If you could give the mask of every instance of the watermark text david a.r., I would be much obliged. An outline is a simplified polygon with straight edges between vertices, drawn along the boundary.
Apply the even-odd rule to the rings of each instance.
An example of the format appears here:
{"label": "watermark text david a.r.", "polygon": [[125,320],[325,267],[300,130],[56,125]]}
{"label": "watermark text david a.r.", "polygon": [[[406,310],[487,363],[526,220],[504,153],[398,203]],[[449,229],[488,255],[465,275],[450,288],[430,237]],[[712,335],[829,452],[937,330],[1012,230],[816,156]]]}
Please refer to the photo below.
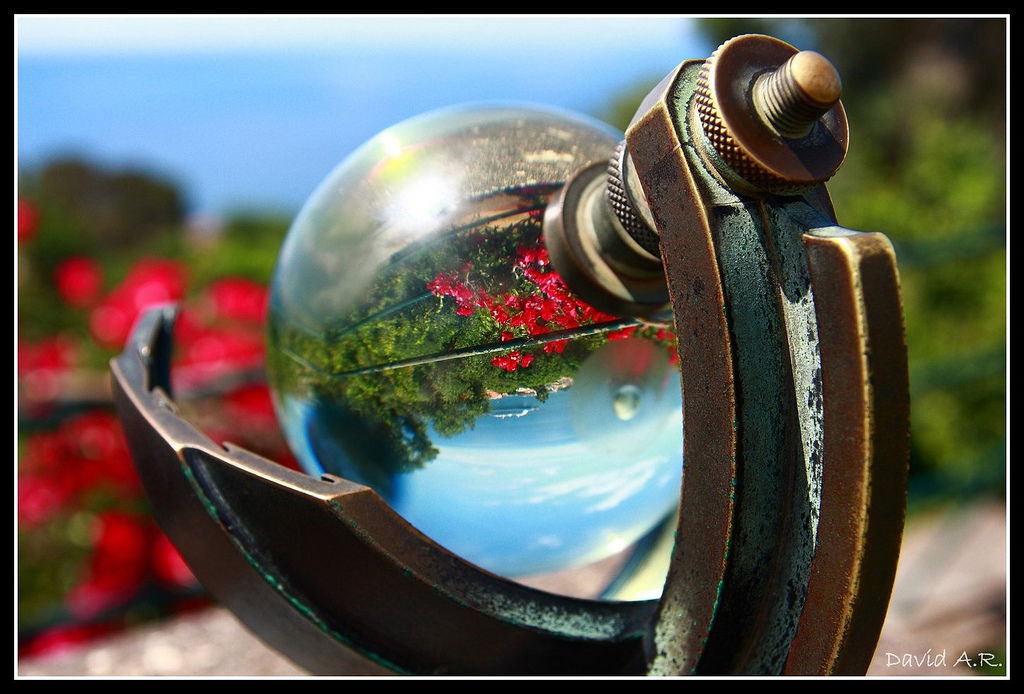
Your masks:
{"label": "watermark text david a.r.", "polygon": [[885,663],[888,668],[912,668],[916,669],[927,668],[945,669],[949,667],[956,668],[974,669],[979,667],[996,668],[1002,667],[1002,662],[998,662],[997,654],[982,651],[976,652],[967,651],[951,652],[946,649],[938,650],[929,649],[922,653],[903,653],[885,652]]}

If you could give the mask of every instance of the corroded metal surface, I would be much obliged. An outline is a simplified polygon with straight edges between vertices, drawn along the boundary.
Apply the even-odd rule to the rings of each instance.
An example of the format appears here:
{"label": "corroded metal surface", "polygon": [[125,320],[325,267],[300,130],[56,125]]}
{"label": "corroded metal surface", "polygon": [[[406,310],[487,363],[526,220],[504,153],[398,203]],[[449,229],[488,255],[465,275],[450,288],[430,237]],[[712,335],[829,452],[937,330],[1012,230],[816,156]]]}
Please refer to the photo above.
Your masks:
{"label": "corroded metal surface", "polygon": [[882,234],[855,233],[835,226],[812,230],[805,238],[811,275],[818,290],[817,310],[821,320],[826,465],[819,545],[804,613],[786,667],[786,673],[860,674],[866,671],[880,631],[894,578],[902,533],[906,492],[909,403],[906,346],[903,338],[898,279],[892,246]]}
{"label": "corroded metal surface", "polygon": [[170,314],[156,309],[145,316],[124,353],[112,365],[120,413],[143,482],[160,522],[204,585],[264,640],[313,673],[331,674],[333,662],[351,659],[346,650],[352,647],[377,666],[400,672],[446,674],[568,673],[617,674],[642,672],[641,641],[652,603],[611,603],[568,598],[530,589],[480,570],[439,547],[398,517],[372,490],[337,478],[316,480],[233,446],[219,447],[177,416],[166,393]]}
{"label": "corroded metal surface", "polygon": [[[674,309],[683,372],[686,467],[683,478],[682,505],[672,566],[649,646],[652,674],[798,674],[863,673],[870,659],[885,612],[899,546],[905,490],[907,411],[906,358],[895,265],[881,250],[883,236],[841,232],[871,250],[865,262],[848,264],[846,286],[829,278],[820,234],[806,237],[807,230],[834,225],[832,205],[824,188],[805,189],[802,197],[752,197],[734,192],[734,173],[710,143],[702,120],[700,82],[707,65],[686,63],[653,92],[627,132],[627,144],[658,230]],[[824,374],[837,369],[858,354],[857,373],[872,375],[877,397]],[[887,423],[861,447],[845,447],[845,433],[859,426],[872,430],[883,417]],[[869,314],[880,348],[872,351],[857,327]],[[847,528],[849,540],[832,543],[837,527]],[[893,483],[876,490],[868,482],[884,478]],[[875,448],[881,449],[886,462],[876,462]]]}
{"label": "corroded metal surface", "polygon": [[[730,71],[743,75],[744,89],[796,51],[775,39],[744,37],[709,61],[685,61],[645,98],[626,135],[628,162],[644,197],[636,213],[658,233],[682,366],[685,469],[672,560],[662,599],[657,603],[605,603],[554,596],[495,577],[451,555],[404,522],[370,489],[331,476],[317,481],[231,446],[219,448],[176,415],[166,391],[171,313],[149,313],[113,367],[120,411],[138,467],[162,525],[209,590],[271,645],[314,672],[330,673],[340,654],[352,647],[380,667],[402,672],[458,674],[863,674],[870,660],[885,614],[900,546],[905,500],[909,402],[905,343],[895,259],[886,237],[838,228],[820,172],[841,162],[846,146],[845,117],[837,101],[803,138],[752,149],[771,156],[757,163],[785,186],[739,164],[709,114],[731,129],[732,144],[746,149],[741,100],[719,77]],[[574,204],[572,185],[547,214],[554,219]]]}
{"label": "corroded metal surface", "polygon": [[640,248],[620,225],[605,196],[607,185],[607,164],[598,162],[581,169],[567,181],[548,206],[544,218],[544,243],[551,257],[552,265],[574,293],[595,308],[615,315],[657,318],[668,312],[668,299],[662,267],[656,258]]}
{"label": "corroded metal surface", "polygon": [[704,643],[708,639],[724,578],[733,523],[738,435],[733,351],[729,338],[725,301],[710,223],[674,131],[673,115],[665,98],[681,73],[693,73],[701,61],[687,61],[657,87],[627,131],[627,144],[659,230],[672,304],[684,383],[685,461],[679,521],[671,566],[648,646],[652,674],[686,674],[694,671]]}
{"label": "corroded metal surface", "polygon": [[[675,83],[665,85],[662,99],[627,132],[627,141],[641,181],[667,182],[668,188],[644,188],[662,239],[662,253],[673,298],[683,371],[687,466],[684,472],[682,509],[675,554],[653,641],[655,654],[650,671],[661,674],[744,672],[765,673],[780,672],[799,616],[811,561],[820,485],[820,436],[813,424],[804,426],[796,399],[815,387],[817,347],[806,272],[801,270],[798,227],[767,218],[771,211],[758,201],[739,197],[701,166],[687,119],[699,65],[684,65]],[[695,216],[702,216],[705,232],[700,254],[694,252]],[[810,322],[810,329],[789,330],[794,314]],[[679,189],[690,190],[689,204],[679,205]],[[703,268],[703,277],[693,277],[696,268]]]}

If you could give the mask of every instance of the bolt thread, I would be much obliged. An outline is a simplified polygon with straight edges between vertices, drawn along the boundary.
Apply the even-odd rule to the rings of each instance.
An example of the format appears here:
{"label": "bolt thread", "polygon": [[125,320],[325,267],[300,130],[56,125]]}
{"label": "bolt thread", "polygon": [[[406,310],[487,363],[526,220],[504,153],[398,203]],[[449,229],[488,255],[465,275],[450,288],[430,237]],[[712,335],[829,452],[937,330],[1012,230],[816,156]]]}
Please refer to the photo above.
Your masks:
{"label": "bolt thread", "polygon": [[727,166],[737,175],[755,187],[781,194],[796,192],[799,188],[770,172],[749,157],[738,144],[721,118],[710,85],[710,70],[722,47],[718,48],[705,62],[698,74],[694,105],[709,144]]}
{"label": "bolt thread", "polygon": [[813,70],[826,73],[823,78],[832,80],[825,89],[817,89],[825,100],[820,100],[805,90],[800,83],[800,79],[795,70],[798,61],[806,61],[804,57],[812,52],[803,52],[795,55],[773,72],[761,78],[755,86],[753,92],[754,105],[762,119],[783,137],[792,139],[807,136],[814,123],[838,101],[838,86],[838,77],[832,78],[835,69],[822,58],[814,60]]}

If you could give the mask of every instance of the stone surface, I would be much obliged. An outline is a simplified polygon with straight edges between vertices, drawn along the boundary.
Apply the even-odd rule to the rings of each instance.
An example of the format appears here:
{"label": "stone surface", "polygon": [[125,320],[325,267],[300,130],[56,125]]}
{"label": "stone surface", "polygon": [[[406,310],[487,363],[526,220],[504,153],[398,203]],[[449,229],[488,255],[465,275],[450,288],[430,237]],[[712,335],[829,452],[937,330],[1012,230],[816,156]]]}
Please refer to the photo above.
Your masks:
{"label": "stone surface", "polygon": [[1001,503],[970,506],[957,506],[924,518],[917,518],[908,524],[897,572],[895,589],[879,643],[868,674],[891,676],[972,676],[993,668],[971,667],[961,658],[965,654],[977,665],[980,653],[995,653],[994,663],[1003,662],[1006,645],[1007,560],[1006,509]]}
{"label": "stone surface", "polygon": [[227,611],[221,608],[212,608],[99,641],[83,649],[19,663],[18,674],[24,676],[253,676],[301,676],[306,674],[282,656],[271,650],[250,633]]}
{"label": "stone surface", "polygon": [[[984,667],[969,667],[966,661],[956,662],[965,652],[977,665],[979,652],[994,652],[999,663],[1006,643],[1006,508],[1000,503],[956,507],[911,521],[907,528],[891,606],[869,674],[881,676],[970,676],[980,674]],[[81,676],[200,676],[301,677],[307,674],[264,645],[222,608],[214,608],[97,642],[85,648],[42,659],[20,661],[17,674],[23,677]],[[540,587],[583,595],[593,594],[591,585],[616,569],[618,558],[593,568],[574,581],[563,575],[536,583]],[[353,655],[350,676],[361,676],[370,672],[368,666]],[[945,651],[944,664],[938,657]]]}

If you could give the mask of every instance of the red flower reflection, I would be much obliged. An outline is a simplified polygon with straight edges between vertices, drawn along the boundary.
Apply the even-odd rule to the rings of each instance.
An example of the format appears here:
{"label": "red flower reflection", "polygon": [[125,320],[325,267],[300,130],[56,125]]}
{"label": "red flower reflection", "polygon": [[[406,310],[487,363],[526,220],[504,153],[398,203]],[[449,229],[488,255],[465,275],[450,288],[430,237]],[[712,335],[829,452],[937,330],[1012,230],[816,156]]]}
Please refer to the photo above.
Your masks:
{"label": "red flower reflection", "polygon": [[[441,272],[425,285],[436,296],[454,298],[456,315],[469,316],[479,311],[484,312],[501,328],[500,339],[505,342],[518,338],[535,337],[549,333],[616,320],[615,316],[602,312],[576,297],[566,286],[560,276],[551,268],[547,250],[540,241],[536,246],[519,245],[513,265],[513,271],[528,280],[535,287],[531,293],[522,296],[511,291],[493,298],[483,288],[475,290],[467,283],[472,268],[468,263],[458,272]],[[529,367],[536,355],[515,350],[492,359],[493,366],[509,372]],[[672,363],[678,360],[671,342],[675,339],[670,331],[661,329],[644,329],[643,334],[669,345]],[[568,338],[544,343],[542,351],[547,354],[562,354],[567,346]],[[608,340],[626,339],[637,333],[639,326],[630,326],[607,333]]]}
{"label": "red flower reflection", "polygon": [[501,355],[494,358],[491,363],[501,369],[512,372],[519,368],[527,368],[534,361],[535,357],[530,354],[524,354],[517,350],[511,352],[507,355]]}

